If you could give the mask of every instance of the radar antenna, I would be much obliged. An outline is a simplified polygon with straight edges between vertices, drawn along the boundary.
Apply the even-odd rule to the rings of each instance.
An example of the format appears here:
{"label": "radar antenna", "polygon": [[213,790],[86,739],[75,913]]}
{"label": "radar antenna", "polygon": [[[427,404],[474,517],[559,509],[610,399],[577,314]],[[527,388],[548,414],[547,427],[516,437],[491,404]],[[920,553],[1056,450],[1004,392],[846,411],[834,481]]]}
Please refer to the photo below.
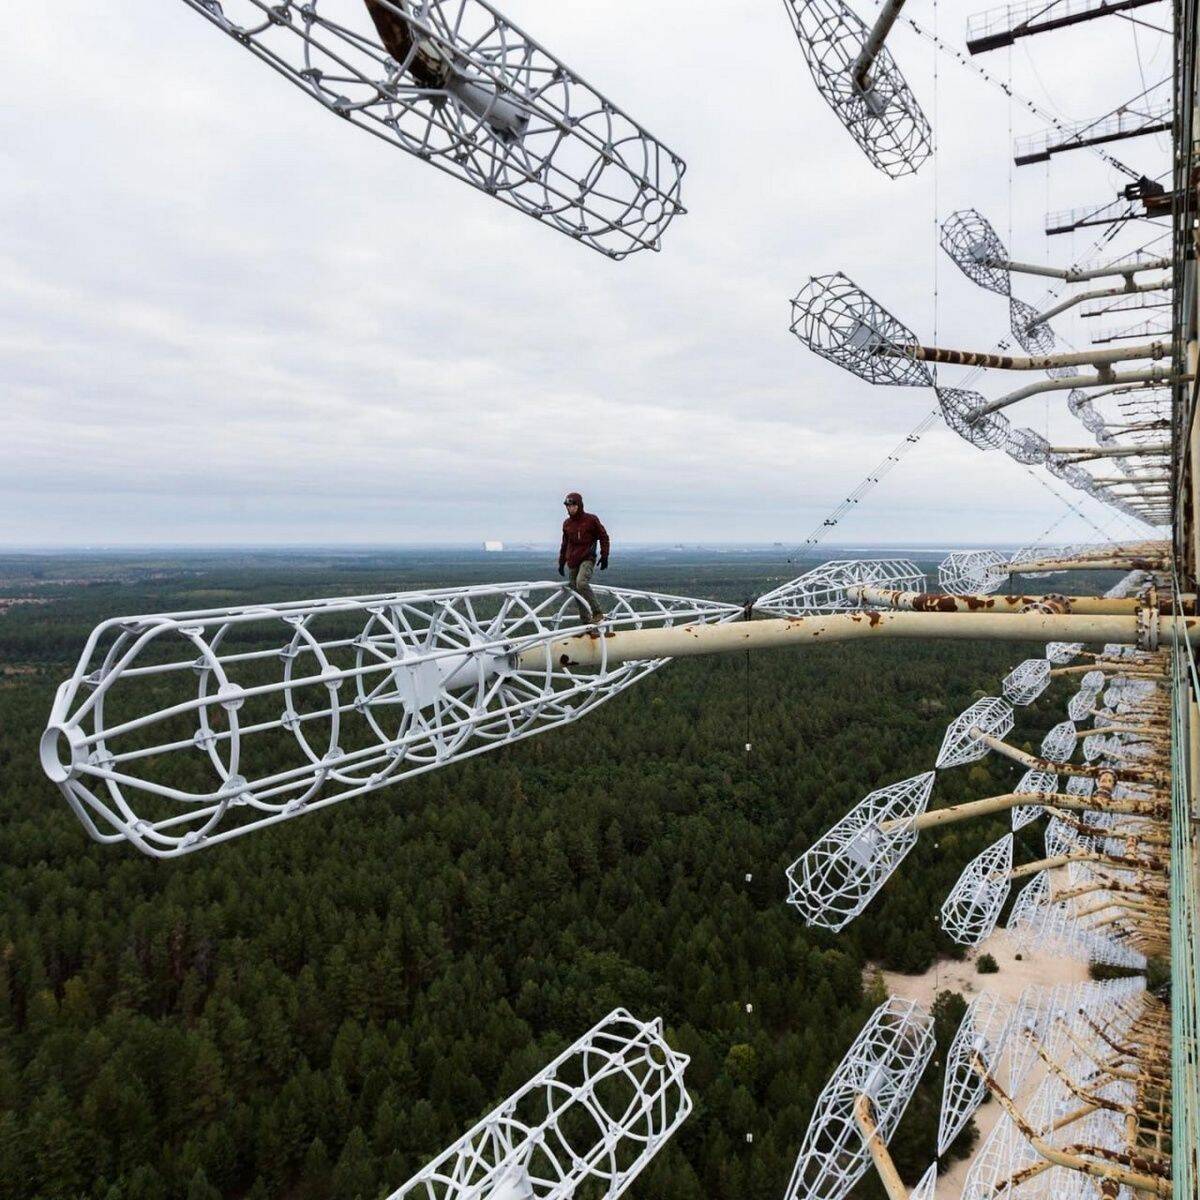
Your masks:
{"label": "radar antenna", "polygon": [[816,88],[873,165],[893,179],[916,172],[932,152],[932,129],[883,41],[895,15],[883,25],[883,15],[873,31],[843,0],[784,0]]}
{"label": "radar antenna", "polygon": [[619,1197],[666,1143],[693,1108],[683,1077],[689,1058],[673,1050],[664,1039],[661,1019],[643,1023],[618,1007],[390,1196],[391,1200],[527,1200],[535,1196],[549,1200],[568,1200],[584,1187],[602,1189],[604,1197]]}
{"label": "radar antenna", "polygon": [[615,260],[642,249],[659,249],[661,235],[675,216],[685,212],[679,196],[685,165],[679,157],[484,0],[283,0],[184,0],[192,8],[335,115]]}
{"label": "radar antenna", "polygon": [[915,1002],[891,996],[874,1011],[817,1098],[784,1200],[843,1200],[867,1170],[869,1159],[868,1141],[855,1117],[855,1106],[861,1096],[869,1099],[875,1131],[885,1144],[891,1137],[916,1088],[935,1047],[932,1018]]}
{"label": "radar antenna", "polygon": [[[571,722],[659,667],[662,658],[578,672],[563,664],[530,666],[517,656],[581,628],[571,593],[557,582],[529,582],[116,618],[95,629],[70,680],[59,688],[41,748],[43,766],[94,839],[105,843],[127,839],[150,856],[175,857]],[[609,610],[605,631],[730,620],[743,615],[741,606],[617,588],[597,588]]]}

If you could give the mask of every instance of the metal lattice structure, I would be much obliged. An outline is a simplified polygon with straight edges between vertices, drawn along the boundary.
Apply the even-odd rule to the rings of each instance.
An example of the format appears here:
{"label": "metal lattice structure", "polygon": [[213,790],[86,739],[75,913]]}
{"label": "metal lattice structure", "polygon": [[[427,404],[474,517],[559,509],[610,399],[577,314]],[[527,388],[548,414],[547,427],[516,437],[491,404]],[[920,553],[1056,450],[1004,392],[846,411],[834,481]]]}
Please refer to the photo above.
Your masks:
{"label": "metal lattice structure", "polygon": [[[1022,141],[1017,160],[1156,129],[1172,129],[1174,179],[1134,178],[1123,194],[1174,225],[1170,260],[1122,259],[1088,271],[1017,263],[977,209],[952,214],[941,244],[969,280],[1009,301],[1009,329],[1028,357],[920,345],[914,333],[841,274],[814,278],[792,302],[792,332],[815,352],[874,385],[935,386],[934,364],[1049,374],[992,401],[966,389],[935,389],[946,424],[978,449],[997,449],[1145,522],[1177,521],[1170,541],[953,554],[938,567],[943,596],[895,597],[896,612],[866,612],[865,589],[922,589],[925,575],[906,558],[828,562],[743,606],[604,587],[605,621],[581,625],[575,596],[553,580],[145,615],[103,623],[55,698],[41,761],[93,838],[172,858],[577,720],[667,661],[664,655],[877,637],[1063,638],[1008,673],[1000,697],[982,698],[948,726],[933,770],[873,791],[789,867],[790,902],[809,924],[836,930],[864,911],[925,830],[981,817],[1019,829],[1046,815],[1045,857],[1013,868],[1015,837],[1008,832],[968,864],[941,909],[942,926],[957,943],[975,946],[994,931],[1014,880],[1031,876],[1006,924],[1018,943],[1039,953],[1136,970],[1172,953],[1172,1019],[1138,979],[1027,989],[1015,1005],[986,994],[974,999],[948,1052],[938,1150],[945,1153],[989,1092],[1004,1111],[971,1168],[964,1194],[974,1200],[1111,1200],[1140,1195],[1194,1197],[1200,1089],[1197,986],[1197,661],[1200,447],[1195,438],[1197,337],[1197,10],[1178,5],[1172,96]],[[483,0],[185,0],[188,6],[335,115],[615,260],[658,245],[681,207],[683,161]],[[393,1194],[400,1200],[616,1200],[688,1116],[684,1057],[667,1045],[661,1021],[641,1022],[617,1008]],[[786,1200],[844,1200],[874,1158],[891,1200],[904,1189],[886,1173],[886,1146],[934,1050],[933,1021],[915,1003],[891,998],[877,1009],[818,1098]],[[882,41],[905,0],[889,0],[871,29],[841,0],[785,0],[816,87],[875,166],[893,178],[915,171],[931,152],[931,128]],[[1085,302],[1167,292],[1174,304],[1166,342],[1057,355],[1049,319]],[[1136,566],[1109,598],[1145,587],[1136,602],[1100,604],[1097,596],[1018,598],[980,600],[1016,575]],[[1146,2],[1142,0],[1027,2],[975,26],[989,45]],[[991,751],[1025,769],[1014,791],[928,810],[936,771],[978,761]],[[1067,404],[1096,445],[1058,446],[999,412],[1028,396],[1071,389]],[[1037,756],[1002,740],[1056,674],[1083,678]],[[1068,296],[1041,312],[1012,294],[1014,272],[1071,282],[1121,274],[1126,285]],[[932,1200],[937,1168],[931,1166],[908,1200]],[[1071,761],[1087,717],[1097,720],[1083,742],[1086,767]],[[1155,262],[1174,276],[1134,283]],[[1136,360],[1168,360],[1144,371],[1113,368]],[[1107,421],[1086,387],[1110,396]],[[1082,468],[1109,460],[1111,478]]]}
{"label": "metal lattice structure", "polygon": [[980,450],[1003,449],[1007,446],[1011,424],[1002,412],[979,414],[987,402],[984,396],[974,391],[939,387],[936,391],[942,417],[951,430]]}
{"label": "metal lattice structure", "polygon": [[1029,705],[1044,692],[1051,682],[1051,664],[1045,657],[1037,659],[1027,659],[1018,664],[1002,681],[1002,689],[1004,697],[1010,704],[1023,707]]}
{"label": "metal lattice structure", "polygon": [[1052,663],[1059,666],[1070,664],[1083,650],[1083,643],[1077,642],[1068,643],[1064,642],[1049,642],[1046,648],[1046,658]]}
{"label": "metal lattice structure", "polygon": [[1037,310],[1027,303],[1014,296],[1009,297],[1010,330],[1013,336],[1029,355],[1048,354],[1054,349],[1057,339],[1047,322],[1037,320],[1038,316]]}
{"label": "metal lattice structure", "polygon": [[825,562],[798,577],[760,596],[753,605],[757,611],[784,616],[796,616],[858,610],[864,606],[850,591],[856,586],[867,586],[901,589],[923,588],[926,580],[924,572],[909,559],[844,559]]}
{"label": "metal lattice structure", "polygon": [[616,1009],[390,1196],[388,1200],[532,1200],[570,1200],[579,1188],[597,1188],[596,1195],[619,1197],[664,1145],[693,1108],[683,1078],[689,1058],[673,1050],[664,1039],[661,1020],[641,1022],[622,1009]]}
{"label": "metal lattice structure", "polygon": [[973,284],[1009,299],[1010,330],[1017,342],[1030,354],[1047,354],[1055,347],[1056,337],[1046,321],[1037,321],[1038,311],[1027,303],[1012,295],[1012,270],[1008,250],[988,220],[977,209],[965,209],[953,213],[941,224],[939,245]]}
{"label": "metal lattice structure", "polygon": [[1096,783],[1095,778],[1084,776],[1075,776],[1068,780],[1065,791],[1067,795],[1083,798],[1089,797],[1093,794]]}
{"label": "metal lattice structure", "polygon": [[1015,721],[1013,709],[1005,700],[994,697],[985,697],[975,702],[948,726],[935,764],[938,770],[977,761],[986,756],[989,747],[974,733],[976,729],[997,738],[1003,738],[1012,730]]}
{"label": "metal lattice structure", "polygon": [[864,1026],[817,1099],[784,1200],[842,1200],[866,1171],[870,1159],[863,1137],[854,1117],[854,1105],[860,1096],[869,1096],[880,1136],[885,1143],[893,1133],[935,1048],[932,1018],[913,1001],[891,997],[879,1006]]}
{"label": "metal lattice structure", "polygon": [[994,550],[952,551],[938,566],[938,581],[942,591],[954,595],[988,594],[995,591],[1008,582],[1007,561],[1005,556]]}
{"label": "metal lattice structure", "polygon": [[[789,891],[788,900],[809,924],[838,931],[861,913],[916,843],[917,835],[911,820],[926,809],[935,777],[930,771],[871,792],[788,868]],[[894,823],[886,833],[880,828],[884,822]]]}
{"label": "metal lattice structure", "polygon": [[939,240],[941,248],[961,271],[977,286],[1005,297],[1011,296],[1011,275],[1008,265],[1009,254],[1003,242],[989,221],[975,209],[965,209],[953,213],[941,223]]}
{"label": "metal lattice structure", "polygon": [[839,273],[814,278],[793,298],[791,332],[813,352],[873,384],[919,387],[932,386],[933,376],[929,366],[911,356],[910,347],[917,343],[916,335],[843,274]]}
{"label": "metal lattice structure", "polygon": [[[1010,1117],[1003,1114],[973,1158],[962,1193],[962,1200],[989,1200],[1006,1192],[1005,1181],[1037,1164],[1039,1157]],[[1038,1129],[1045,1124],[1044,1120],[1039,1120]],[[1044,1103],[1037,1106],[1039,1110],[1044,1107]]]}
{"label": "metal lattice structure", "polygon": [[1028,949],[1032,937],[1041,926],[1050,902],[1051,886],[1049,870],[1042,870],[1035,874],[1029,882],[1018,892],[1005,927],[1022,949]]}
{"label": "metal lattice structure", "polygon": [[938,1176],[936,1163],[931,1163],[911,1192],[909,1200],[934,1200]]}
{"label": "metal lattice structure", "polygon": [[[582,672],[557,664],[523,668],[515,655],[580,627],[572,593],[558,583],[530,582],[115,618],[95,629],[70,680],[59,688],[41,749],[43,766],[96,841],[128,840],[157,858],[176,856],[323,807],[574,720],[660,666],[662,659]],[[742,614],[739,606],[622,589],[597,588],[609,611],[607,629],[729,620]]]}
{"label": "metal lattice structure", "polygon": [[1079,736],[1074,721],[1068,720],[1060,723],[1047,732],[1041,745],[1041,755],[1052,762],[1067,763],[1074,751]]}
{"label": "metal lattice structure", "polygon": [[1068,703],[1068,716],[1074,722],[1081,722],[1091,713],[1103,688],[1103,672],[1095,671],[1085,675],[1076,694]]}
{"label": "metal lattice structure", "polygon": [[872,164],[893,179],[916,172],[931,153],[932,135],[929,123],[886,47],[880,47],[867,75],[856,78],[856,65],[870,31],[860,17],[840,0],[784,0],[816,88]]}
{"label": "metal lattice structure", "polygon": [[1028,427],[1019,427],[1009,425],[1004,449],[1007,454],[1021,464],[1029,466],[1044,465],[1048,460],[1051,448],[1049,442],[1044,437]]}
{"label": "metal lattice structure", "polygon": [[184,0],[193,9],[335,115],[615,260],[642,249],[656,249],[671,219],[683,212],[681,186],[685,165],[679,157],[484,0],[241,0]]}
{"label": "metal lattice structure", "polygon": [[1011,1003],[989,992],[984,992],[971,1000],[946,1054],[937,1146],[938,1155],[943,1155],[982,1103],[988,1092],[976,1066],[977,1058],[993,1075],[1002,1076],[1001,1065],[1011,1027],[1013,1011]]}
{"label": "metal lattice structure", "polygon": [[[1026,771],[1014,789],[1017,794],[1044,799],[1048,799],[1057,794],[1059,781],[1057,776],[1051,773],[1031,768]],[[1036,820],[1044,811],[1043,805],[1017,805],[1011,811],[1011,826],[1014,832]]]}
{"label": "metal lattice structure", "polygon": [[1013,835],[1009,832],[969,862],[941,907],[941,927],[957,944],[975,946],[992,932],[1009,891],[1009,878],[1013,857]]}

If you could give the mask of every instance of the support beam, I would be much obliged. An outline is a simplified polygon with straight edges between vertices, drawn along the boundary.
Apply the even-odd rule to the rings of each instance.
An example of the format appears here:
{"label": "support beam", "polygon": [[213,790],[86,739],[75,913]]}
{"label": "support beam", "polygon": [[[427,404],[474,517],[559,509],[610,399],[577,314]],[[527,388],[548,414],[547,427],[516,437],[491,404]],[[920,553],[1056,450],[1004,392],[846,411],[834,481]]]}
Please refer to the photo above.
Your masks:
{"label": "support beam", "polygon": [[1170,130],[1172,125],[1172,109],[1169,104],[1147,112],[1137,112],[1127,109],[1119,109],[1097,120],[1076,123],[1072,126],[1061,126],[1016,140],[1014,148],[1014,163],[1019,166],[1048,161],[1053,155],[1071,150],[1086,148]]}
{"label": "support beam", "polygon": [[1147,456],[1169,456],[1172,448],[1168,442],[1138,447],[1119,447],[1104,449],[1052,447],[1047,453],[1072,464],[1095,460]]}
{"label": "support beam", "polygon": [[1031,396],[1051,391],[1068,390],[1143,384],[1159,387],[1190,378],[1175,374],[1168,368],[1155,367],[1148,371],[1122,372],[1110,372],[1093,376],[1077,375],[1064,378],[1053,378],[1028,385],[1006,394],[976,410],[974,416],[977,418],[1002,409]]}
{"label": "support beam", "polygon": [[888,1200],[908,1200],[908,1191],[902,1180],[875,1122],[872,1104],[869,1095],[859,1094],[854,1101],[854,1115],[882,1184]]}
{"label": "support beam", "polygon": [[1027,328],[1032,328],[1086,301],[1116,298],[1126,295],[1142,294],[1159,291],[1169,291],[1173,284],[1168,276],[1136,284],[1130,280],[1125,286],[1108,288],[1092,289],[1070,296],[1035,316],[1028,324]]}
{"label": "support beam", "polygon": [[1036,806],[1057,812],[1091,812],[1100,810],[1128,815],[1162,817],[1165,813],[1162,805],[1143,800],[1098,800],[1094,797],[1080,797],[1056,794],[1046,797],[1025,794],[1007,793],[924,812],[911,818],[882,821],[878,826],[880,833],[887,834],[904,829],[922,831],[993,815],[1021,806]]}
{"label": "support beam", "polygon": [[1002,267],[1012,272],[1062,280],[1066,282],[1084,282],[1100,278],[1120,276],[1129,279],[1139,271],[1155,269],[1169,270],[1173,264],[1169,258],[1154,258],[1140,261],[1117,262],[1103,267],[1087,269],[1057,268],[1008,260],[991,260],[986,264]]}
{"label": "support beam", "polygon": [[864,94],[870,90],[870,73],[890,31],[904,6],[905,0],[886,0],[851,68],[850,77],[854,84]]}
{"label": "support beam", "polygon": [[1003,9],[994,8],[968,17],[966,49],[973,55],[1012,45],[1018,39],[1092,20],[1096,18],[1145,6],[1157,0],[1096,0],[1091,4],[1059,5],[1050,0],[1039,0],[1039,2],[1013,5]]}
{"label": "support beam", "polygon": [[[852,640],[941,640],[1059,641],[1097,644],[1139,645],[1139,618],[1132,616],[1049,615],[1040,613],[883,613],[871,611],[721,624],[691,624],[663,628],[605,632],[594,631],[544,643],[516,653],[513,664],[520,670],[552,671],[559,667],[611,667],[627,662],[790,647],[815,646]],[[1184,617],[1157,621],[1161,638],[1170,636],[1176,624],[1189,642],[1200,642],[1200,618]]]}
{"label": "support beam", "polygon": [[[990,749],[1027,769],[1054,774],[1095,778],[1099,781],[1104,774],[1112,774],[1112,767],[1070,763],[1060,763],[1023,751],[976,726],[971,729],[971,735]],[[1157,788],[1170,787],[1170,772],[1133,764],[1121,766],[1121,774],[1137,781],[1151,784]],[[1036,797],[1030,799],[1030,803],[1037,803]],[[1105,790],[1101,786],[1097,795]]]}
{"label": "support beam", "polygon": [[[1132,615],[1145,605],[1136,597],[1116,598],[1057,595],[955,595],[886,589],[864,585],[848,587],[845,592],[849,598],[869,607],[919,612],[958,613],[991,611],[1015,613],[1033,611],[1085,615]],[[1173,610],[1171,600],[1159,600],[1159,610],[1162,615],[1170,615]]]}
{"label": "support beam", "polygon": [[1132,1170],[1117,1164],[1089,1159],[1070,1151],[1075,1148],[1060,1149],[1048,1143],[1035,1132],[1004,1090],[999,1085],[981,1058],[976,1053],[973,1057],[973,1065],[988,1089],[1036,1152],[1049,1162],[1133,1189],[1138,1192],[1164,1198],[1172,1196],[1172,1186],[1169,1178]]}
{"label": "support beam", "polygon": [[[1093,366],[1146,359],[1158,360],[1170,356],[1171,345],[1163,340],[1120,349],[1087,351],[1035,356],[1017,356],[985,352],[967,351],[919,345],[881,346],[876,352],[880,357],[907,358],[940,364],[1004,370],[1041,371],[1073,366]],[[1114,383],[1113,378],[1103,382]]]}

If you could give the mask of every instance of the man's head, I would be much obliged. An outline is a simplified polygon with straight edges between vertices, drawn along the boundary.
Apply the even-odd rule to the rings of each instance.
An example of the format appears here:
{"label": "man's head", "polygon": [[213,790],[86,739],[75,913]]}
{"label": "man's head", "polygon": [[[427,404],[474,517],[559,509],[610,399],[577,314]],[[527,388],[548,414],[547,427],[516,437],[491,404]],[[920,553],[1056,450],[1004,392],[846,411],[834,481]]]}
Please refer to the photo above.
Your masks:
{"label": "man's head", "polygon": [[576,492],[572,492],[567,494],[563,502],[566,508],[568,516],[576,516],[583,512],[583,505],[582,496]]}

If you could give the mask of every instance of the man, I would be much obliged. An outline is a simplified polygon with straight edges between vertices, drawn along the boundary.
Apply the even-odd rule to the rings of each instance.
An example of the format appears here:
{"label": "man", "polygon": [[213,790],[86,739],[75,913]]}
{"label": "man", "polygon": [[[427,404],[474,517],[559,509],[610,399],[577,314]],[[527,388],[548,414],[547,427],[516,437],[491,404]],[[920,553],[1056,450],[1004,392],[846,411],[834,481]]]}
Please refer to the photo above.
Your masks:
{"label": "man", "polygon": [[567,510],[567,516],[563,523],[558,565],[559,576],[564,575],[564,567],[569,568],[569,588],[576,593],[576,603],[585,622],[599,623],[605,616],[589,584],[596,564],[596,544],[599,543],[599,570],[607,570],[610,545],[609,535],[598,517],[584,510],[582,496],[574,491],[567,495],[563,503]]}

